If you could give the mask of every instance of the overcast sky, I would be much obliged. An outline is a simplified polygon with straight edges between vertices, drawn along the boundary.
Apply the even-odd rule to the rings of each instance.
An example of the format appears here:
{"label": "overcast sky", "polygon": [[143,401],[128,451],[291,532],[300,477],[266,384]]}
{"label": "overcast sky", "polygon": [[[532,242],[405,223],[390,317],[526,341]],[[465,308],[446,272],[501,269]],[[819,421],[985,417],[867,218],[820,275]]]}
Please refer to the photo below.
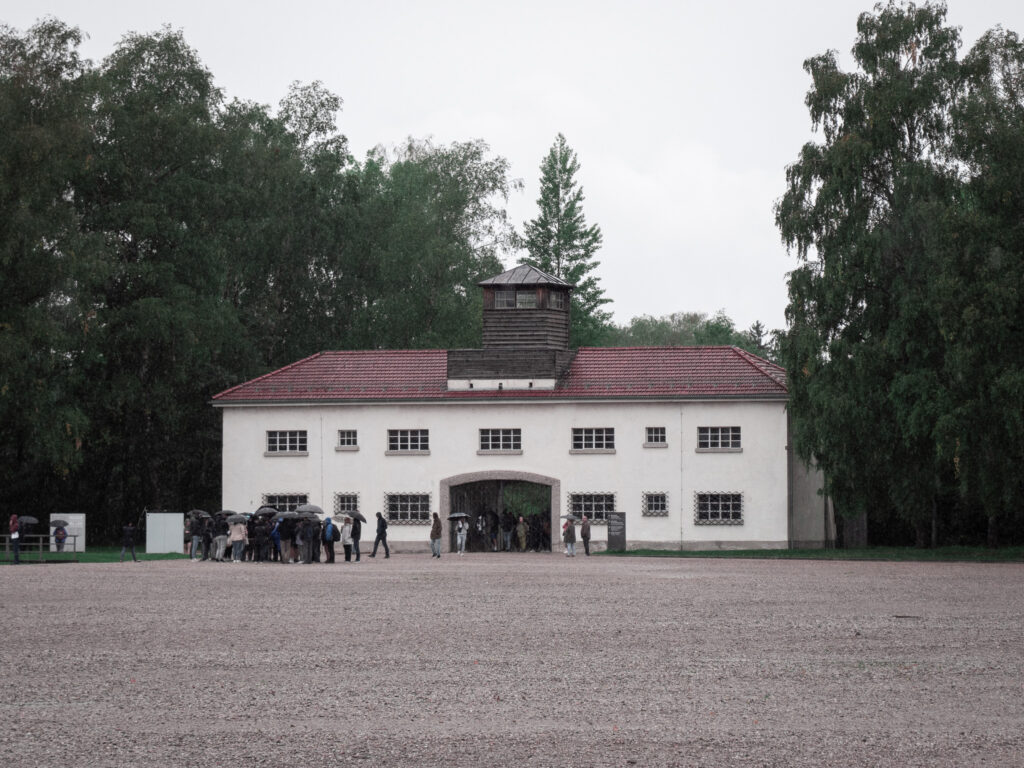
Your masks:
{"label": "overcast sky", "polygon": [[[768,328],[783,327],[787,274],[797,263],[783,248],[773,222],[773,204],[783,192],[785,167],[812,136],[803,98],[810,83],[801,63],[810,56],[835,48],[849,60],[858,14],[872,7],[870,0],[799,0],[575,2],[397,1],[363,2],[164,0],[0,0],[0,21],[22,31],[47,13],[79,27],[89,36],[81,51],[88,59],[102,60],[126,31],[151,32],[166,24],[183,32],[227,96],[276,105],[293,81],[319,80],[345,100],[338,124],[358,159],[376,144],[396,145],[409,136],[443,142],[484,138],[494,153],[506,157],[526,188],[509,202],[509,211],[518,227],[535,215],[540,163],[560,131],[578,155],[588,223],[599,223],[604,236],[598,271],[618,324],[640,314],[725,310],[741,329],[760,319]],[[965,52],[985,30],[999,24],[1024,35],[1024,3],[1019,0],[950,0],[948,21],[961,27]]]}

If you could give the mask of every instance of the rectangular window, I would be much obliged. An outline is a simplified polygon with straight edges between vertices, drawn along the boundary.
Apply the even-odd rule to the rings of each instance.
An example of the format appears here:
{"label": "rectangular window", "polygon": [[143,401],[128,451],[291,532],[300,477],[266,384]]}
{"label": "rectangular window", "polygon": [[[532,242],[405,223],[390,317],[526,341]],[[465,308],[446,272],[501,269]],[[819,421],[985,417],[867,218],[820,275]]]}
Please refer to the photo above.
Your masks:
{"label": "rectangular window", "polygon": [[537,296],[535,291],[517,291],[516,296],[516,308],[537,308]]}
{"label": "rectangular window", "polygon": [[668,502],[666,493],[645,493],[643,497],[642,512],[642,516],[655,517],[664,517],[668,516]]}
{"label": "rectangular window", "polygon": [[591,494],[570,494],[569,503],[570,512],[578,517],[586,515],[591,521],[607,522],[607,513],[615,511],[615,495],[610,493],[599,493]]}
{"label": "rectangular window", "polygon": [[389,522],[401,524],[427,524],[431,523],[430,499],[429,494],[385,494],[386,515]]}
{"label": "rectangular window", "polygon": [[572,428],[572,450],[615,450],[615,428]]}
{"label": "rectangular window", "polygon": [[388,453],[407,452],[429,452],[429,430],[423,429],[394,429],[388,431]]}
{"label": "rectangular window", "polygon": [[495,309],[514,309],[516,306],[516,292],[512,290],[495,290]]}
{"label": "rectangular window", "polygon": [[359,511],[358,504],[358,495],[351,493],[336,493],[334,501],[334,514],[335,520],[355,512]]}
{"label": "rectangular window", "polygon": [[737,426],[727,427],[712,427],[698,427],[698,450],[711,451],[741,450],[741,428]]}
{"label": "rectangular window", "polygon": [[308,503],[308,496],[305,494],[263,494],[263,505],[275,508],[280,512],[294,511],[299,506]]}
{"label": "rectangular window", "polygon": [[560,291],[551,291],[549,294],[549,306],[553,309],[564,310],[566,307],[566,294]]}
{"label": "rectangular window", "polygon": [[509,428],[507,429],[480,429],[480,451],[518,451],[522,448],[520,428]]}
{"label": "rectangular window", "polygon": [[291,431],[267,431],[267,453],[303,453],[307,452],[307,430],[293,430]]}
{"label": "rectangular window", "polygon": [[358,447],[357,432],[356,430],[338,430],[338,441],[337,446],[341,448],[351,448]]}
{"label": "rectangular window", "polygon": [[662,446],[667,444],[666,433],[666,427],[646,427],[646,435],[645,446]]}
{"label": "rectangular window", "polygon": [[717,524],[738,525],[743,523],[743,495],[739,493],[696,493],[695,498],[695,524],[702,525],[713,525]]}

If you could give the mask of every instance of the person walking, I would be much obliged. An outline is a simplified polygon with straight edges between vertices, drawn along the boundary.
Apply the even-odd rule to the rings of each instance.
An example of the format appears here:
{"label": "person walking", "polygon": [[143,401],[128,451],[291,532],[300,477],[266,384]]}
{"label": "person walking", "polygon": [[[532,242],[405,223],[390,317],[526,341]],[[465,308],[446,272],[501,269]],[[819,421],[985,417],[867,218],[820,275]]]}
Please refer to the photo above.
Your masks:
{"label": "person walking", "polygon": [[383,544],[385,555],[385,559],[388,559],[390,555],[387,540],[387,531],[388,523],[380,511],[375,514],[377,519],[376,536],[372,553],[368,556],[375,557],[377,552],[378,544]]}
{"label": "person walking", "polygon": [[433,520],[430,535],[430,544],[433,557],[440,559],[441,555],[441,546],[442,524],[437,512],[433,513]]}
{"label": "person walking", "polygon": [[352,519],[352,546],[356,564],[360,561],[360,553],[359,544],[361,537],[361,522],[357,517]]}
{"label": "person walking", "polygon": [[343,521],[343,525],[341,533],[341,539],[343,546],[345,561],[347,563],[351,562],[352,544],[352,539],[351,535],[352,527],[352,519],[346,516]]}
{"label": "person walking", "polygon": [[465,549],[466,539],[470,526],[467,518],[462,518],[460,517],[456,525],[457,547],[458,555],[463,557]]}
{"label": "person walking", "polygon": [[591,525],[590,521],[586,515],[583,515],[581,525],[580,536],[582,540],[586,556],[590,556],[590,551]]}
{"label": "person walking", "polygon": [[21,535],[19,519],[17,514],[11,514],[9,520],[9,534],[13,557],[14,565],[20,564],[20,551]]}
{"label": "person walking", "polygon": [[227,540],[231,542],[232,548],[232,561],[241,564],[246,544],[248,543],[248,534],[245,522],[237,522],[230,525],[228,533]]}
{"label": "person walking", "polygon": [[130,551],[133,562],[138,562],[135,551],[135,537],[136,529],[134,523],[130,522],[122,528],[122,547],[120,555],[120,562],[123,562],[127,550],[130,549]]}
{"label": "person walking", "polygon": [[[340,539],[340,530],[333,523],[331,517],[326,517],[324,521],[323,536],[324,546],[326,554],[326,558],[325,562],[331,564],[335,563],[335,541]],[[338,538],[335,538],[336,533]]]}
{"label": "person walking", "polygon": [[565,545],[567,557],[575,557],[575,549],[576,535],[574,521],[571,519],[567,519],[563,527],[563,541]]}

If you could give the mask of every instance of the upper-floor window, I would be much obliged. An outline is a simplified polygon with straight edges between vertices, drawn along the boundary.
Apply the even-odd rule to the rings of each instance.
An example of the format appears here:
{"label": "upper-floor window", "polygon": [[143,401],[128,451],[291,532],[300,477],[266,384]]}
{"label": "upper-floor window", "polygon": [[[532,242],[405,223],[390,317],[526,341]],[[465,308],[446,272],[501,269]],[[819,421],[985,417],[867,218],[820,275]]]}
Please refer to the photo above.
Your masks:
{"label": "upper-floor window", "polygon": [[696,493],[695,498],[695,524],[704,525],[724,524],[729,525],[739,525],[743,523],[743,493]]}
{"label": "upper-floor window", "polygon": [[666,427],[647,427],[646,432],[645,447],[663,447],[667,446]]}
{"label": "upper-floor window", "polygon": [[494,295],[495,299],[494,305],[496,309],[508,309],[537,308],[537,295],[535,290],[496,290]]}
{"label": "upper-floor window", "polygon": [[358,448],[357,430],[340,430],[339,428],[337,447],[344,449]]}
{"label": "upper-floor window", "polygon": [[307,430],[285,430],[283,431],[267,431],[266,436],[266,453],[307,453]]}
{"label": "upper-floor window", "polygon": [[263,505],[275,508],[280,512],[286,512],[293,511],[299,506],[308,503],[308,496],[305,494],[263,494]]}
{"label": "upper-floor window", "polygon": [[549,294],[549,308],[563,310],[567,307],[567,294],[561,291],[551,291]]}
{"label": "upper-floor window", "polygon": [[480,429],[480,451],[520,451],[522,447],[521,428],[502,428],[500,429]]}
{"label": "upper-floor window", "polygon": [[574,493],[569,496],[569,507],[571,512],[579,518],[586,515],[590,521],[600,522],[606,522],[608,513],[615,511],[615,495],[611,493]]}
{"label": "upper-floor window", "polygon": [[724,427],[709,426],[705,427],[698,427],[698,438],[697,451],[725,451],[741,449],[741,428],[737,426]]}
{"label": "upper-floor window", "polygon": [[615,450],[615,428],[572,428],[572,450]]}
{"label": "upper-floor window", "polygon": [[388,433],[388,453],[407,452],[424,452],[429,451],[429,429],[390,429]]}

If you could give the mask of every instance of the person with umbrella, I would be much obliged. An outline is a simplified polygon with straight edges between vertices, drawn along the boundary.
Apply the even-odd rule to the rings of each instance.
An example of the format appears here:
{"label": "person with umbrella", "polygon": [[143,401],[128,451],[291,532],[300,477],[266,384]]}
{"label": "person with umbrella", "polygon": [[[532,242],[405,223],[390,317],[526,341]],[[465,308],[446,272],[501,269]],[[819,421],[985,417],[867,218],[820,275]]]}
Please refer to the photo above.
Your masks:
{"label": "person with umbrella", "polygon": [[[463,556],[465,549],[466,539],[470,526],[467,517],[459,515],[456,522],[457,551],[459,556]],[[477,519],[482,519],[482,517]]]}
{"label": "person with umbrella", "polygon": [[248,533],[246,523],[244,516],[237,515],[230,518],[233,522],[229,523],[228,540],[232,545],[232,561],[236,563],[241,563],[245,548],[248,543]]}
{"label": "person with umbrella", "polygon": [[372,553],[368,556],[375,557],[377,552],[378,544],[383,544],[386,560],[390,557],[389,549],[387,541],[387,532],[388,522],[379,510],[376,514],[377,521],[376,528],[376,536]]}
{"label": "person with umbrella", "polygon": [[122,533],[122,547],[120,555],[120,562],[124,562],[125,553],[129,548],[133,562],[138,562],[135,551],[135,540],[136,528],[134,523],[130,521],[127,525],[123,526]]}
{"label": "person with umbrella", "polygon": [[343,524],[341,534],[341,540],[343,545],[345,560],[346,563],[351,562],[352,544],[352,538],[351,534],[352,528],[352,518],[346,516],[343,520]]}
{"label": "person with umbrella", "polygon": [[571,516],[566,516],[566,521],[563,527],[563,542],[565,543],[566,551],[565,553],[567,557],[575,557],[575,551],[576,536],[575,527],[575,518]]}
{"label": "person with umbrella", "polygon": [[360,551],[359,544],[361,536],[361,516],[357,514],[353,516],[352,527],[352,531],[351,535],[353,552],[355,556],[355,561],[356,563],[360,562]]}
{"label": "person with umbrella", "polygon": [[21,526],[17,514],[11,514],[9,520],[9,533],[14,562],[15,565],[20,564],[20,550]]}
{"label": "person with umbrella", "polygon": [[[230,533],[230,524],[227,520],[228,515],[223,511],[217,513],[213,539],[215,546],[214,560],[218,562],[224,562]],[[232,539],[232,551],[234,542]],[[247,534],[245,540],[247,543]]]}
{"label": "person with umbrella", "polygon": [[66,522],[62,520],[55,520],[50,523],[54,526],[53,535],[54,541],[57,552],[63,552],[65,543],[68,535],[66,528]]}
{"label": "person with umbrella", "polygon": [[335,564],[335,542],[340,540],[340,529],[333,522],[331,517],[326,517],[324,521],[323,532],[323,539],[326,556],[325,562],[331,564]]}

